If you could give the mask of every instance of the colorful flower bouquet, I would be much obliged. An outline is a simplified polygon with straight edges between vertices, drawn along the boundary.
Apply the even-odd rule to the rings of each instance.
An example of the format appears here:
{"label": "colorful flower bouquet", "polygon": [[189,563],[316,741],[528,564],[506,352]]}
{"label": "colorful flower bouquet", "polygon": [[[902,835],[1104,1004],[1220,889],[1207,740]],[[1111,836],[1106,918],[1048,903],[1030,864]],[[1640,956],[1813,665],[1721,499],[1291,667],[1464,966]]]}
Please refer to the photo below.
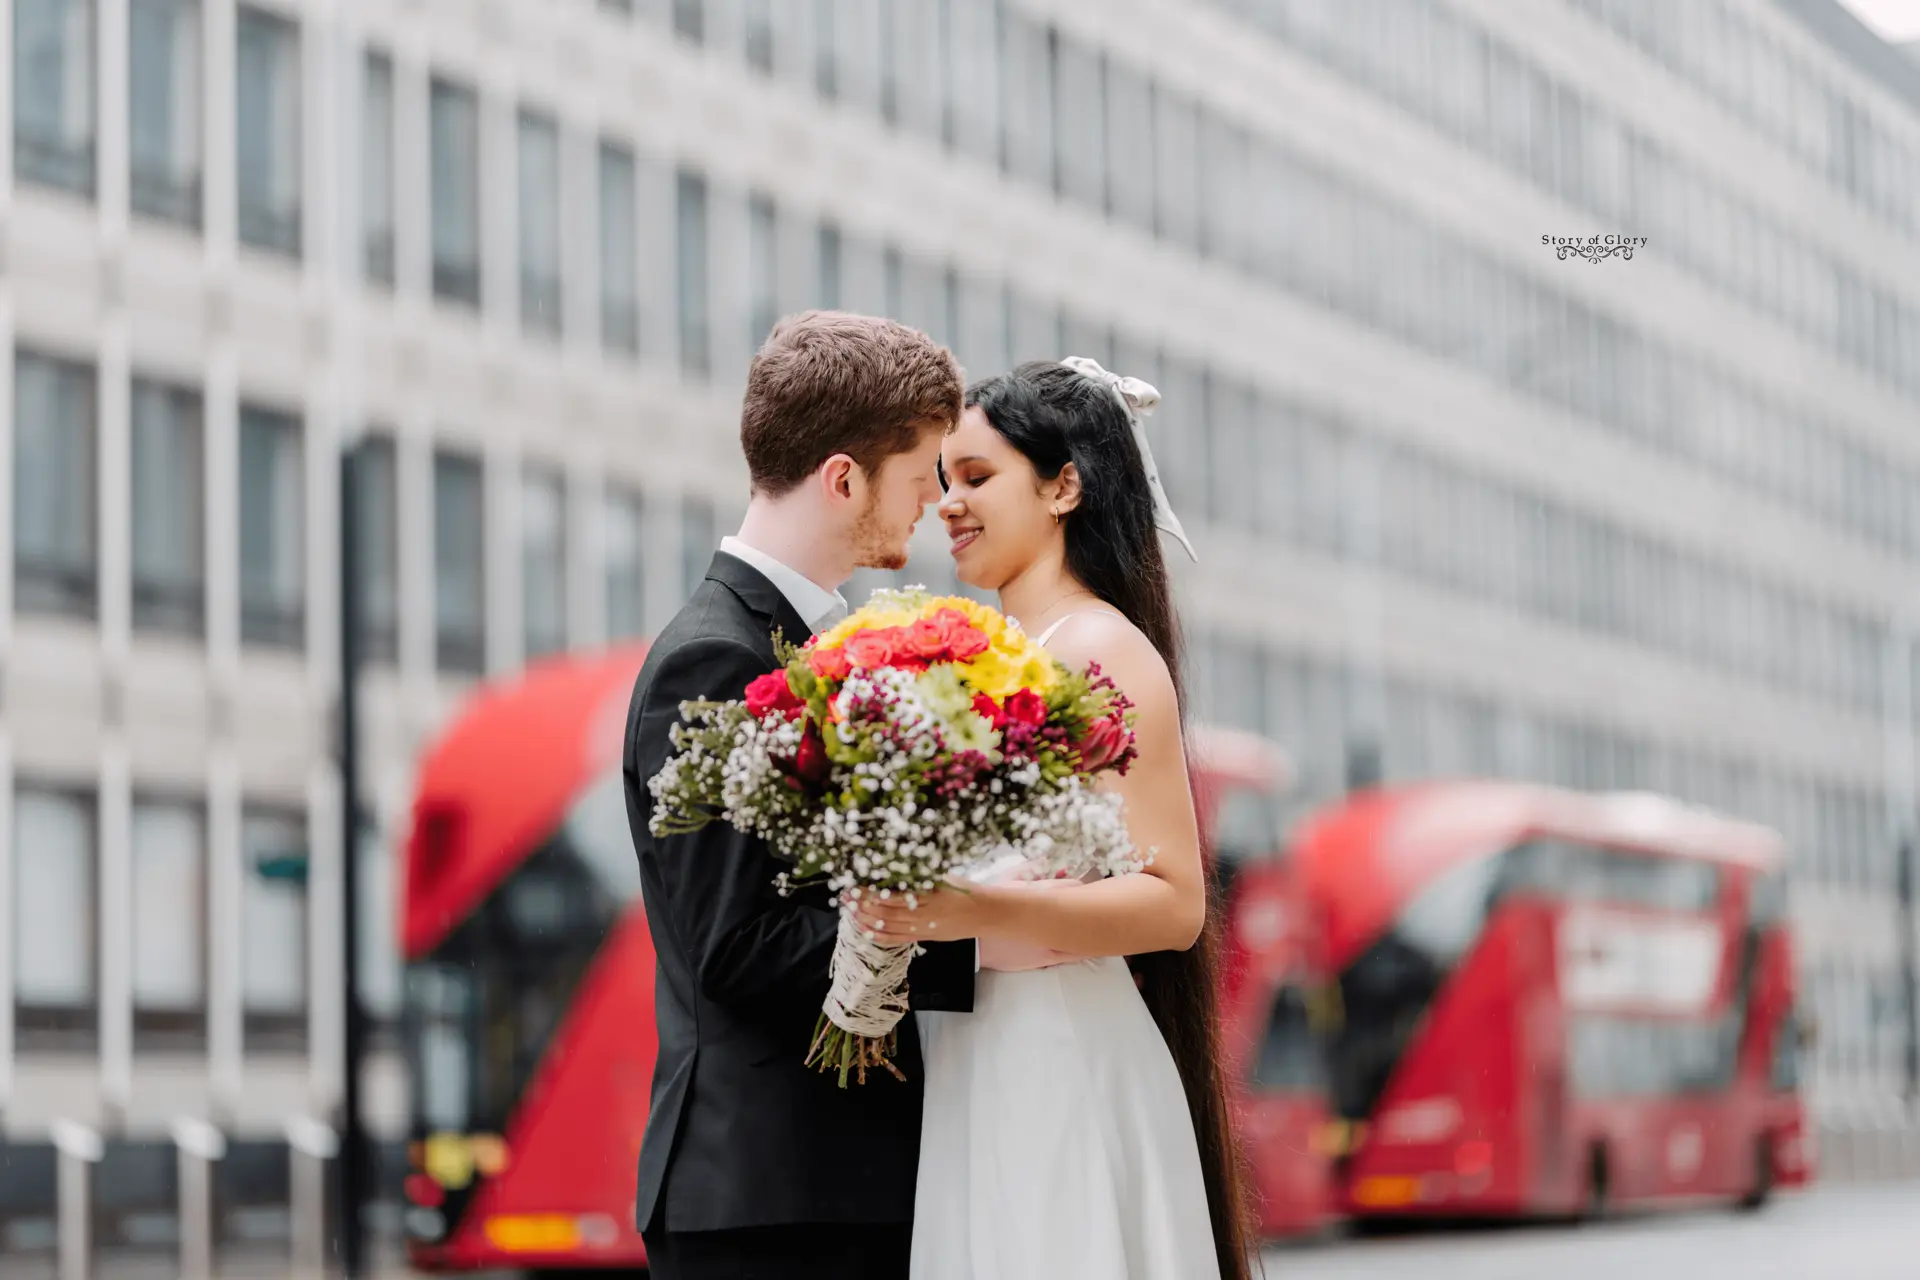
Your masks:
{"label": "colorful flower bouquet", "polygon": [[[648,785],[656,801],[650,829],[657,835],[695,831],[717,818],[762,839],[792,868],[779,876],[780,891],[822,882],[840,899],[852,891],[907,898],[1016,861],[1029,876],[1090,878],[1142,867],[1128,834],[1118,796],[1092,784],[1103,771],[1124,773],[1135,755],[1129,703],[1097,666],[1071,673],[1001,613],[973,601],[911,589],[877,591],[867,605],[798,649],[777,641],[783,666],[751,682],[742,700],[686,702],[673,733],[674,752]],[[832,962],[832,983],[806,1064],[864,1081],[869,1067],[892,1071],[898,1023],[907,1011],[907,969],[918,948],[910,942],[879,939],[843,913]]]}

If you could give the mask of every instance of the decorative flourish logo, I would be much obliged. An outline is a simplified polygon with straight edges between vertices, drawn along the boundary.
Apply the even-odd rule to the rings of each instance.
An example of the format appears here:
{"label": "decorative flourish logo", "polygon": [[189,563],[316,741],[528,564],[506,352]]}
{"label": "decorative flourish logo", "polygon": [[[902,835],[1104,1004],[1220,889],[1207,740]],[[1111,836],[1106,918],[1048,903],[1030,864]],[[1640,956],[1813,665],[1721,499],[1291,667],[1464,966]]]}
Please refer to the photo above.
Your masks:
{"label": "decorative flourish logo", "polygon": [[1584,237],[1566,237],[1547,235],[1541,237],[1542,244],[1555,248],[1557,259],[1563,261],[1572,256],[1577,256],[1595,264],[1615,256],[1628,260],[1632,259],[1636,250],[1646,247],[1649,237],[1612,234],[1597,234]]}

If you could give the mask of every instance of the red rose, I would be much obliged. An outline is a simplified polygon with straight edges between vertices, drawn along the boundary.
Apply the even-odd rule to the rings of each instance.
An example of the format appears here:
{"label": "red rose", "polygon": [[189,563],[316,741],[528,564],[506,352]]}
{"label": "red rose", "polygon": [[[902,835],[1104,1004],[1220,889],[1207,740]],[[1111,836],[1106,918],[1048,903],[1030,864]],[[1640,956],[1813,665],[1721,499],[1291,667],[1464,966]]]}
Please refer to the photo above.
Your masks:
{"label": "red rose", "polygon": [[758,677],[746,687],[745,700],[749,712],[757,719],[771,711],[777,711],[789,718],[796,716],[804,709],[805,703],[792,691],[785,668]]}
{"label": "red rose", "polygon": [[940,628],[944,645],[952,660],[965,661],[987,650],[990,646],[990,641],[985,632],[976,627],[960,610],[948,608],[938,611],[931,620]]}
{"label": "red rose", "polygon": [[893,662],[899,641],[900,629],[891,627],[864,630],[854,634],[844,643],[846,652],[853,665],[860,668],[871,669],[887,666]]}
{"label": "red rose", "polygon": [[838,646],[830,648],[813,650],[808,657],[809,667],[818,678],[833,681],[842,681],[851,673],[852,665],[844,648]]}
{"label": "red rose", "polygon": [[946,660],[952,656],[949,644],[948,629],[935,617],[918,619],[906,629],[905,647],[915,656],[929,663]]}
{"label": "red rose", "polygon": [[1106,768],[1123,759],[1134,744],[1134,733],[1119,716],[1105,716],[1093,722],[1077,744],[1082,771],[1093,772]]}
{"label": "red rose", "polygon": [[1044,699],[1030,689],[1020,689],[1009,695],[1004,704],[1006,720],[1036,728],[1044,724],[1047,716],[1047,707]]}
{"label": "red rose", "polygon": [[818,730],[809,724],[804,733],[794,760],[794,769],[797,775],[807,783],[818,784],[826,779],[830,771],[831,763]]}

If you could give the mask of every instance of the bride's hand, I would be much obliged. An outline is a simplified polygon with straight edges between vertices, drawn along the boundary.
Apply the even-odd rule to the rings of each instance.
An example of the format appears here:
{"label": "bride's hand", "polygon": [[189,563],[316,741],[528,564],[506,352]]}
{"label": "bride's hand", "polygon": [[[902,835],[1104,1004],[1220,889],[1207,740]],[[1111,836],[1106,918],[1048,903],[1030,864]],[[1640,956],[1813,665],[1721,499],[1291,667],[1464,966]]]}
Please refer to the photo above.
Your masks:
{"label": "bride's hand", "polygon": [[863,892],[846,907],[863,927],[883,941],[919,942],[964,940],[990,931],[997,917],[996,907],[1002,886],[976,885],[965,889],[943,888],[914,895],[912,907],[906,895],[897,892],[884,900],[871,891]]}

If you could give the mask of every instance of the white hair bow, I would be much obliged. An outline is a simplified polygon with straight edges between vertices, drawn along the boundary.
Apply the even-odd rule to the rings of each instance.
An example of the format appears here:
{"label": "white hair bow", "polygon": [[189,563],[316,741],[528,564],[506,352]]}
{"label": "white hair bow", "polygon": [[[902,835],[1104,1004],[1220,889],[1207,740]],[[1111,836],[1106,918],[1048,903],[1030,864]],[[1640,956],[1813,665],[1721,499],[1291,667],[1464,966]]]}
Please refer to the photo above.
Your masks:
{"label": "white hair bow", "polygon": [[1167,497],[1150,448],[1143,420],[1160,403],[1160,393],[1151,385],[1139,379],[1112,373],[1090,358],[1076,356],[1061,360],[1061,364],[1109,388],[1127,413],[1134,439],[1143,464],[1153,503],[1153,516],[1156,527],[1178,541],[1196,563],[1198,557]]}

